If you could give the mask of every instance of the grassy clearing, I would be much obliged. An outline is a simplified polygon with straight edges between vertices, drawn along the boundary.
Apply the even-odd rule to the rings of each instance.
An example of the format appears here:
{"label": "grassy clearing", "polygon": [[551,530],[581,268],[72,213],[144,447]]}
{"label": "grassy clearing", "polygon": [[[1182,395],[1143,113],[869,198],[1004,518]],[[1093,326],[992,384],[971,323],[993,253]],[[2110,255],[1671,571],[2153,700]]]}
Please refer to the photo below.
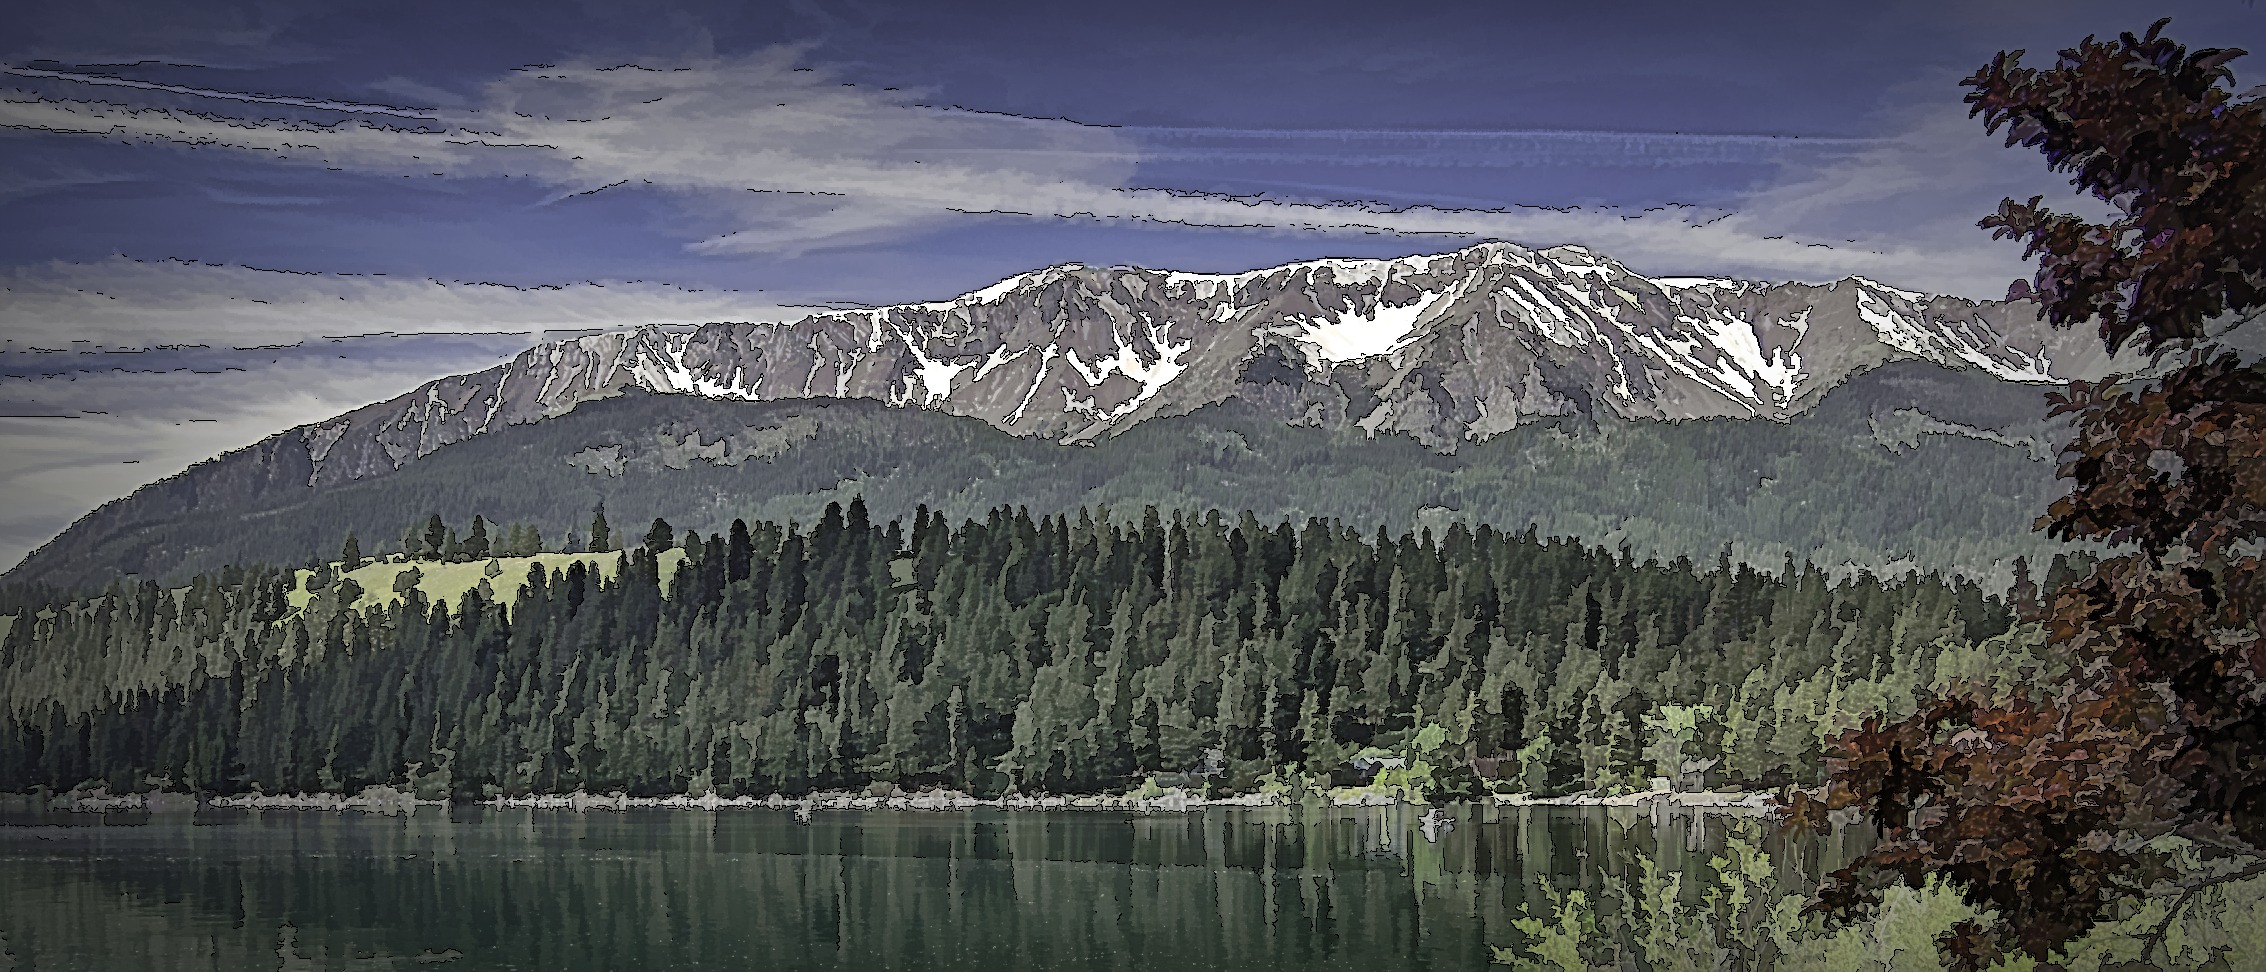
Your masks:
{"label": "grassy clearing", "polygon": [[[529,557],[492,558],[498,572],[489,577],[489,560],[455,563],[378,560],[343,575],[362,588],[362,595],[352,606],[356,611],[375,605],[392,605],[403,597],[395,591],[396,580],[403,572],[414,569],[420,574],[415,588],[430,600],[458,601],[486,576],[497,598],[507,605],[515,604],[525,585],[530,564],[541,564],[546,573],[565,571],[573,563],[580,562],[608,579],[619,571],[624,555],[619,551],[604,553],[544,553]],[[313,570],[301,569],[295,572],[295,585],[288,597],[294,610],[303,610],[312,597],[305,585]],[[685,557],[682,549],[669,549],[660,556],[660,575],[665,596],[676,567]]]}

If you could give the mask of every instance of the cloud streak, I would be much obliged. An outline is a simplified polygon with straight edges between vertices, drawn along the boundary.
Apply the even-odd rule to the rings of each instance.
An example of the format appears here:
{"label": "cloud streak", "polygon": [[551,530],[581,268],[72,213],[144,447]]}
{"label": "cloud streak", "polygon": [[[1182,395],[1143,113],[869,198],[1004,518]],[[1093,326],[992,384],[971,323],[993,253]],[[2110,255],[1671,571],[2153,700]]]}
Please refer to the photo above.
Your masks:
{"label": "cloud streak", "polygon": [[1491,131],[1338,129],[1317,130],[1160,127],[1113,128],[1138,144],[1141,162],[1251,162],[1272,164],[1441,168],[1527,168],[1537,166],[1601,166],[1620,169],[1721,165],[1770,165],[1797,158],[1845,154],[1880,144],[1882,139],[1533,129]]}
{"label": "cloud streak", "polygon": [[387,115],[428,121],[435,120],[431,112],[416,109],[325,100],[260,95],[158,83],[105,75],[11,67],[0,69],[0,73],[27,78],[50,79],[97,86],[113,86],[222,100],[324,110]]}
{"label": "cloud streak", "polygon": [[[61,100],[20,92],[0,98],[0,128],[229,149],[305,164],[418,177],[531,176],[570,194],[636,184],[684,194],[691,205],[725,216],[734,229],[689,245],[694,252],[715,255],[786,255],[900,238],[970,217],[1128,222],[1276,233],[1501,238],[1539,246],[1578,241],[1658,273],[1723,273],[1819,280],[1860,273],[1925,289],[1994,297],[2021,268],[2016,252],[1962,226],[1914,224],[1904,200],[1940,192],[1946,179],[1927,165],[1949,128],[1933,117],[1902,139],[1821,141],[1806,147],[1802,168],[1733,211],[1405,207],[1325,201],[1236,198],[1133,185],[1138,163],[1207,154],[1311,162],[1341,149],[1350,164],[1418,164],[1428,156],[1484,165],[1563,164],[1606,153],[1647,165],[1750,163],[1784,154],[1790,140],[1646,133],[1290,133],[1121,129],[923,105],[917,93],[856,87],[799,64],[802,49],[782,46],[743,59],[703,61],[674,69],[578,64],[518,71],[490,83],[475,109],[436,109],[428,125],[399,125],[360,118],[328,124]],[[1978,132],[1963,132],[1965,145],[1993,148]]]}
{"label": "cloud streak", "polygon": [[311,274],[169,261],[147,262],[117,258],[90,264],[51,264],[0,271],[0,349],[64,348],[77,341],[108,348],[140,348],[189,340],[244,346],[294,342],[310,338],[378,334],[508,332],[628,328],[642,325],[792,319],[805,311],[731,291],[700,291],[647,283],[586,283],[530,288],[372,275]]}

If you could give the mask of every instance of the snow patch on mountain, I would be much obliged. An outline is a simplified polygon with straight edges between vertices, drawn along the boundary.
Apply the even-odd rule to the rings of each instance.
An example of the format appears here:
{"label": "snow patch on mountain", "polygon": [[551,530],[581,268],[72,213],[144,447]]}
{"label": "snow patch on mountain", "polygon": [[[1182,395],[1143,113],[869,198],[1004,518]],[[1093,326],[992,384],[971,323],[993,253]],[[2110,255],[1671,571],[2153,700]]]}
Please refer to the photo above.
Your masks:
{"label": "snow patch on mountain", "polygon": [[1018,434],[1081,442],[1240,397],[1295,422],[1412,436],[1436,449],[1490,437],[1537,418],[1598,412],[1630,419],[1789,416],[1815,403],[1824,390],[1883,362],[1912,357],[2022,383],[2099,376],[2073,369],[2103,369],[2038,321],[2034,306],[1935,297],[1856,278],[1825,286],[1701,277],[1647,277],[1589,249],[1489,243],[1447,253],[1392,259],[1326,259],[1228,274],[1062,265],[1026,272],[945,301],[816,313],[788,323],[714,323],[687,330],[655,328],[582,336],[534,348],[495,370],[443,379],[305,433],[316,467],[309,482],[340,482],[400,466],[469,435],[543,419],[628,389],[742,400],[854,396],[970,417]]}
{"label": "snow patch on mountain", "polygon": [[640,358],[634,371],[641,378],[643,387],[656,392],[691,394],[705,397],[754,400],[754,390],[738,387],[743,371],[735,370],[727,380],[719,381],[716,376],[688,365],[684,360],[691,337],[689,333],[647,335],[641,332],[639,336],[650,338],[645,343],[649,351]]}
{"label": "snow patch on mountain", "polygon": [[948,362],[929,358],[915,346],[909,345],[910,350],[916,361],[916,375],[925,396],[923,405],[932,405],[951,396],[954,381],[963,372],[976,365],[972,362]]}
{"label": "snow patch on mountain", "polygon": [[1856,306],[1859,314],[1883,343],[1912,355],[1946,364],[1964,364],[2005,380],[2023,382],[2049,382],[2058,380],[2042,349],[2036,352],[2021,352],[2002,343],[1987,349],[1972,323],[1929,318],[1918,310],[1915,299],[1927,297],[1857,278]]}
{"label": "snow patch on mountain", "polygon": [[1048,371],[1053,361],[1061,352],[1059,345],[1050,343],[1043,351],[1036,375],[1015,410],[1005,419],[1005,424],[1012,425],[1021,421],[1033,400],[1044,386]]}
{"label": "snow patch on mountain", "polygon": [[1851,279],[1865,288],[1897,296],[1914,305],[1923,305],[1931,299],[1933,295],[1896,288],[1862,276],[1853,276]]}
{"label": "snow patch on mountain", "polygon": [[1568,244],[1539,251],[1540,255],[1549,258],[1559,270],[1577,277],[1597,277],[1605,279],[1632,276],[1625,267],[1582,246]]}
{"label": "snow patch on mountain", "polygon": [[1727,278],[1697,277],[1676,277],[1672,276],[1651,278],[1653,283],[1664,290],[1709,289],[1744,289],[1750,282]]}
{"label": "snow patch on mountain", "polygon": [[[1725,314],[1706,314],[1693,319],[1707,343],[1717,350],[1716,373],[1726,381],[1740,384],[1744,396],[1757,398],[1756,383],[1773,391],[1767,404],[1782,406],[1793,402],[1804,378],[1800,353],[1784,347],[1773,348],[1766,354],[1756,324]],[[1696,351],[1700,342],[1695,341],[1692,350]]]}
{"label": "snow patch on mountain", "polygon": [[1320,360],[1335,364],[1391,353],[1414,331],[1425,313],[1447,296],[1447,291],[1426,294],[1415,302],[1399,307],[1380,301],[1366,313],[1350,309],[1332,316],[1294,319],[1295,330],[1285,332],[1297,341],[1310,346]]}
{"label": "snow patch on mountain", "polygon": [[1140,389],[1120,405],[1110,408],[1098,406],[1096,398],[1073,399],[1068,389],[1064,389],[1066,410],[1075,411],[1103,422],[1113,421],[1130,414],[1155,397],[1187,368],[1183,356],[1194,346],[1188,341],[1174,342],[1169,338],[1170,324],[1151,323],[1146,326],[1147,343],[1160,352],[1153,362],[1141,356],[1132,345],[1121,340],[1114,355],[1086,364],[1074,350],[1066,354],[1067,360],[1089,387],[1099,387],[1113,376],[1122,376],[1138,384]]}

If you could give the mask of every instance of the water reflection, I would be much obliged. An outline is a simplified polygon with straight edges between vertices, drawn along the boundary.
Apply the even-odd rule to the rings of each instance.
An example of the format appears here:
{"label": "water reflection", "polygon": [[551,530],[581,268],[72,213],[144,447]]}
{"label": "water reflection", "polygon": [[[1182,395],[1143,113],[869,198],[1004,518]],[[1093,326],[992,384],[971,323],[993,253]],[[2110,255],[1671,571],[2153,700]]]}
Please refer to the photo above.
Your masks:
{"label": "water reflection", "polygon": [[[816,812],[805,825],[783,810],[575,812],[464,807],[393,817],[298,811],[210,811],[158,815],[20,814],[0,830],[0,929],[15,970],[176,968],[731,969],[1471,969],[1487,964],[1487,943],[1512,943],[1521,902],[1540,903],[1542,886],[1600,888],[1605,873],[1631,874],[1637,854],[1701,874],[1724,839],[1727,818],[1584,808],[1453,807],[1427,823],[1413,807],[1292,807],[1152,814],[1068,811]],[[1787,881],[1810,880],[1842,848],[1770,842]]]}

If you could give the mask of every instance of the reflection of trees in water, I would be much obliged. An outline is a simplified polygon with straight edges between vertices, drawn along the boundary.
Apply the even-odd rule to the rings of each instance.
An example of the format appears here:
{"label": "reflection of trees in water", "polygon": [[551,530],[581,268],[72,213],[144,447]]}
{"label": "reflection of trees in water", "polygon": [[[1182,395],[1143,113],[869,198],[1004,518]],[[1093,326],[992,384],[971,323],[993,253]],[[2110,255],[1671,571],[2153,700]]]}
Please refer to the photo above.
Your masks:
{"label": "reflection of trees in water", "polygon": [[[1600,888],[1604,873],[1632,875],[1640,853],[1668,868],[1703,871],[1724,838],[1724,819],[1597,809],[1466,807],[1443,810],[1453,825],[1424,840],[1417,809],[1291,807],[1148,815],[1090,812],[819,813],[805,826],[776,811],[581,813],[466,809],[393,818],[313,813],[215,814],[156,820],[148,826],[0,832],[0,927],[18,957],[35,956],[38,968],[275,967],[285,924],[289,968],[420,968],[456,948],[450,969],[514,966],[564,970],[670,965],[682,967],[1019,969],[1100,968],[1474,968],[1487,963],[1486,942],[1509,940],[1522,901],[1542,907],[1541,886]],[[1814,880],[1822,847],[1775,855],[1790,881]]]}

